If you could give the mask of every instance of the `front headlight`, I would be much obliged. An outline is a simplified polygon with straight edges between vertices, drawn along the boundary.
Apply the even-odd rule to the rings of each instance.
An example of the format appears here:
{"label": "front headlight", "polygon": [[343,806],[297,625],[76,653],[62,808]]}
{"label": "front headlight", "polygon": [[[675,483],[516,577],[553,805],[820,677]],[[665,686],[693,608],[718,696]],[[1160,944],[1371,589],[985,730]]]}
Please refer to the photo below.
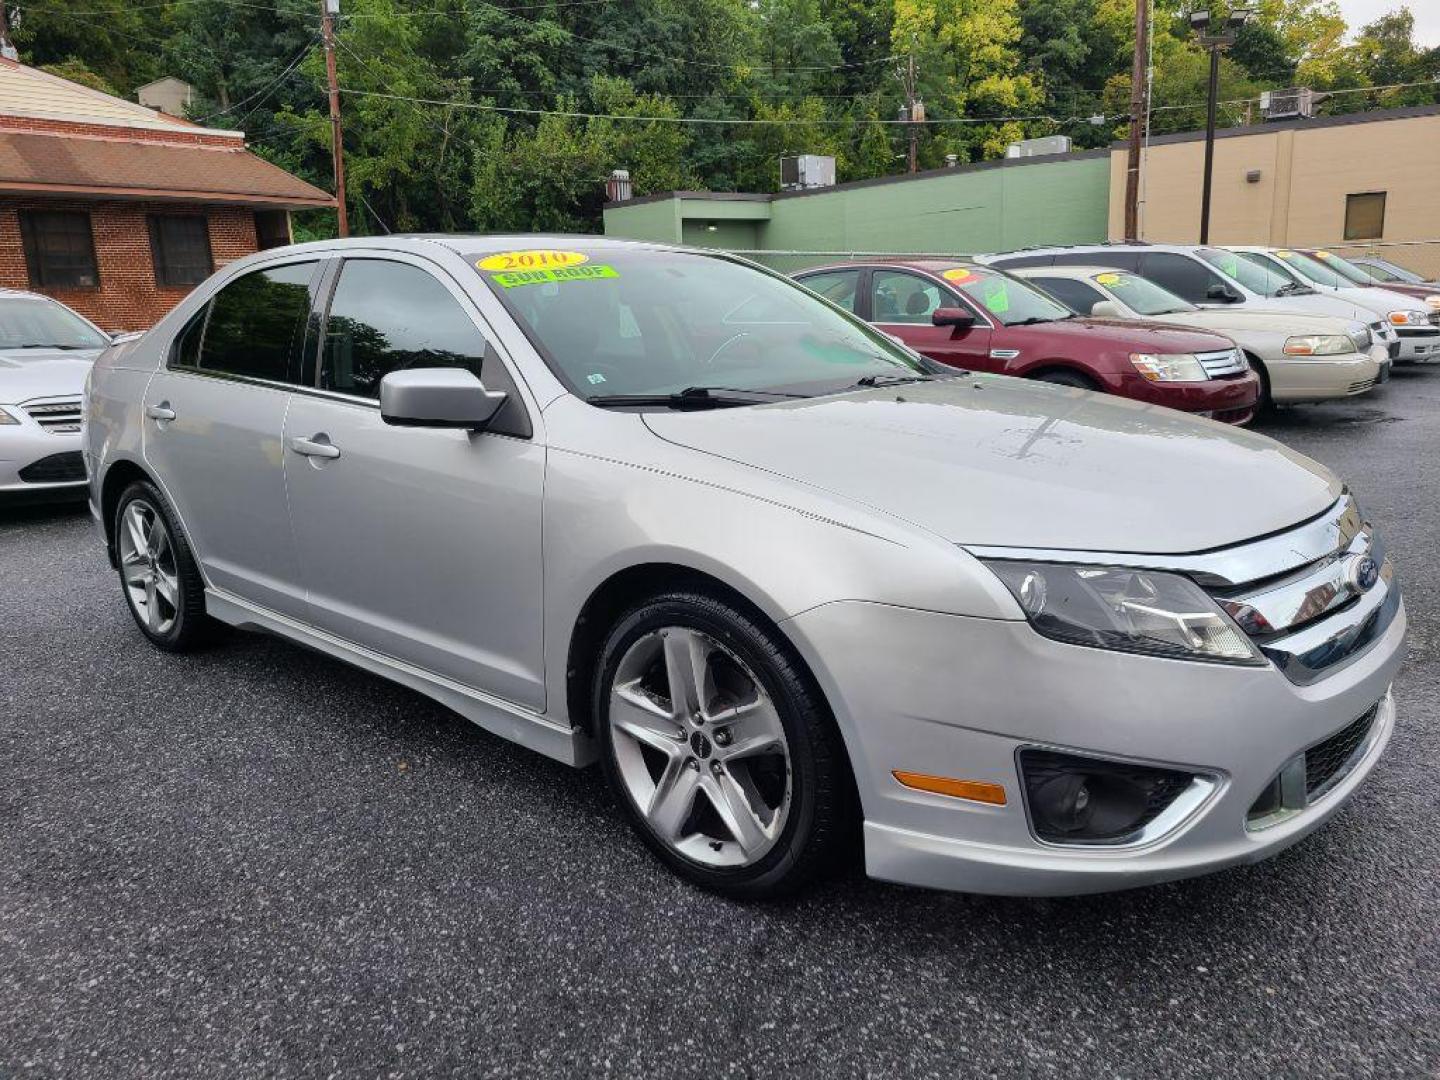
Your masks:
{"label": "front headlight", "polygon": [[1302,335],[1288,338],[1282,350],[1286,355],[1303,356],[1336,355],[1351,353],[1354,349],[1354,343],[1349,337],[1342,335]]}
{"label": "front headlight", "polygon": [[1194,354],[1162,354],[1132,353],[1129,358],[1132,364],[1143,377],[1150,381],[1205,381],[1210,378],[1204,367]]}
{"label": "front headlight", "polygon": [[9,413],[4,407],[0,407],[0,426],[18,425],[20,421]]}
{"label": "front headlight", "polygon": [[1185,577],[1172,573],[1122,568],[1025,562],[1006,560],[983,560],[1015,597],[1033,628],[1047,638],[1072,644],[1183,659],[1248,664],[1264,663],[1251,641],[1202,589]]}
{"label": "front headlight", "polygon": [[1428,322],[1428,316],[1425,312],[1417,310],[1408,310],[1404,311],[1393,311],[1388,314],[1391,323],[1398,326],[1413,325],[1420,325]]}

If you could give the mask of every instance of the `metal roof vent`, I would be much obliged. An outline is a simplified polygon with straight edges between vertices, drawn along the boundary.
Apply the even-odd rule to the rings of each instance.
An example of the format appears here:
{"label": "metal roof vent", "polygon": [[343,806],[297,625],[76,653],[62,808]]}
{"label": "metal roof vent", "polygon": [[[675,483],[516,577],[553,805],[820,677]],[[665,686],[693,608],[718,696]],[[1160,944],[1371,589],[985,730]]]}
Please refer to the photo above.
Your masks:
{"label": "metal roof vent", "polygon": [[1010,144],[1006,149],[1005,158],[1015,158],[1055,155],[1069,153],[1072,148],[1072,141],[1069,136],[1057,135],[1018,141]]}
{"label": "metal roof vent", "polygon": [[1319,95],[1307,88],[1292,88],[1288,89],[1262,92],[1260,96],[1260,109],[1264,120],[1277,120],[1301,118],[1308,118],[1314,116],[1315,106],[1324,95]]}
{"label": "metal roof vent", "polygon": [[614,169],[606,181],[606,188],[607,200],[611,202],[621,202],[630,200],[632,196],[632,188],[630,175],[627,169]]}
{"label": "metal roof vent", "polygon": [[835,185],[835,160],[834,156],[806,154],[780,157],[780,169],[781,189],[787,191],[811,189]]}

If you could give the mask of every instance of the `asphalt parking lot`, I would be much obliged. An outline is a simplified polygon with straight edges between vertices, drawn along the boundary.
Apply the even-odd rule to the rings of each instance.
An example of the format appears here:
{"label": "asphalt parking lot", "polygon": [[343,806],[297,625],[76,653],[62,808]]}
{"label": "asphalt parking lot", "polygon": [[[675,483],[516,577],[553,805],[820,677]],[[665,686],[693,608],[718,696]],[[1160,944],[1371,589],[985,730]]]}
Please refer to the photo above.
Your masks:
{"label": "asphalt parking lot", "polygon": [[1017,901],[904,890],[850,875],[782,905],[743,907],[691,890],[668,875],[624,828],[595,772],[576,773],[487,735],[420,696],[284,643],[240,634],[198,657],[170,657],[148,647],[133,626],[86,514],[51,508],[0,517],[0,1077],[57,1076],[985,1076],[1433,1076],[1440,1072],[1440,667],[1436,666],[1440,578],[1440,370],[1402,370],[1381,390],[1355,403],[1287,410],[1259,429],[1339,470],[1385,533],[1402,575],[1412,624],[1408,660],[1396,685],[1401,724],[1375,776],[1328,828],[1270,862],[1180,884],[1079,900]]}

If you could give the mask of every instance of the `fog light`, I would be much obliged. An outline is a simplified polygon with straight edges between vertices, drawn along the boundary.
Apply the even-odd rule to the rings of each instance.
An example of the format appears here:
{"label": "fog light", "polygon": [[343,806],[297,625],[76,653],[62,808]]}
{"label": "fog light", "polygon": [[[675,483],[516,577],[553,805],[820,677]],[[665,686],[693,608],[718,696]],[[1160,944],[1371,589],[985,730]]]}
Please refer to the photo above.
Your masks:
{"label": "fog light", "polygon": [[1123,843],[1136,838],[1143,828],[1158,817],[1195,780],[1191,773],[1040,750],[1024,750],[1019,756],[1032,827],[1039,838],[1054,843]]}

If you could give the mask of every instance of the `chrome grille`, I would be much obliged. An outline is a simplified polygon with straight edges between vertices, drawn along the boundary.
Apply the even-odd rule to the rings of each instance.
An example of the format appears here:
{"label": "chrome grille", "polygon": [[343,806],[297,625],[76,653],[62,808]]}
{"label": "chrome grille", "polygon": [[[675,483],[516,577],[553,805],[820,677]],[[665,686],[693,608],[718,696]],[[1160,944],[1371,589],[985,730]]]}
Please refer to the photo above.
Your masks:
{"label": "chrome grille", "polygon": [[39,403],[21,404],[22,410],[49,432],[56,434],[75,434],[81,431],[81,400],[77,398],[60,401],[50,401]]}
{"label": "chrome grille", "polygon": [[1216,378],[1239,374],[1248,370],[1248,363],[1237,348],[1220,351],[1197,353],[1197,358],[1209,377]]}

